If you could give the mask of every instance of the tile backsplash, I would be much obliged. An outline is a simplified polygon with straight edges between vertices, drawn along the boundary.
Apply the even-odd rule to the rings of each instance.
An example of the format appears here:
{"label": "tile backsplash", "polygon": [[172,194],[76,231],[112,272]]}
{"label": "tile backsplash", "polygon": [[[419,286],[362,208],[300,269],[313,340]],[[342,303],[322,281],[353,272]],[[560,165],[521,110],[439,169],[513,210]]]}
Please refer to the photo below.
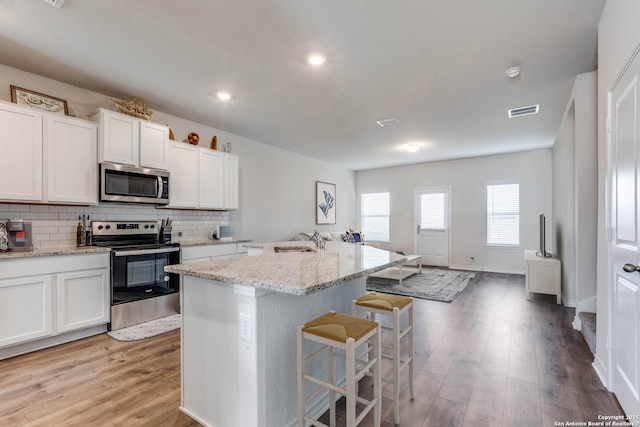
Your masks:
{"label": "tile backsplash", "polygon": [[182,210],[158,208],[152,205],[134,205],[107,203],[102,203],[97,206],[69,206],[26,204],[6,204],[0,203],[0,223],[12,218],[21,218],[32,223],[33,243],[35,249],[42,249],[75,246],[76,242],[76,229],[78,222],[78,216],[87,215],[93,220],[148,221],[159,221],[168,217],[172,219],[173,235],[174,239],[178,238],[178,233],[182,233],[181,239],[210,237],[216,225],[229,224],[229,212],[223,211],[210,211]]}

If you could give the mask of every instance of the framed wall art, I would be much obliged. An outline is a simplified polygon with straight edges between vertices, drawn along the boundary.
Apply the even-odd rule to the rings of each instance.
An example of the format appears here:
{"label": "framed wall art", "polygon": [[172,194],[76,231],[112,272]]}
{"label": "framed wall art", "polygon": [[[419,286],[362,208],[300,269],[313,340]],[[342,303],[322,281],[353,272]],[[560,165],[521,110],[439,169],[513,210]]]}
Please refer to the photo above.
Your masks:
{"label": "framed wall art", "polygon": [[19,105],[31,107],[43,110],[47,112],[62,115],[68,115],[68,106],[66,100],[54,97],[12,85],[10,85],[11,93],[11,101]]}
{"label": "framed wall art", "polygon": [[336,185],[334,184],[318,181],[316,181],[316,224],[336,224]]}

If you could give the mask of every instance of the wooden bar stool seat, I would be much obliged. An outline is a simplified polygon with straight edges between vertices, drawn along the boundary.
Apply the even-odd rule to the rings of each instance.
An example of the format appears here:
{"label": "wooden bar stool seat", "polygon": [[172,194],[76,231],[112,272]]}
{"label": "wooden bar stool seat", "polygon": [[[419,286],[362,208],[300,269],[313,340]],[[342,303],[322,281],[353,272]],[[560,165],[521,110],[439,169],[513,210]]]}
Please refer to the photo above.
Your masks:
{"label": "wooden bar stool seat", "polygon": [[[379,427],[381,420],[381,367],[380,328],[377,322],[343,313],[330,312],[303,325],[299,326],[297,331],[298,391],[298,427],[304,427],[306,422],[310,425],[328,427],[324,424],[307,416],[307,403],[317,398],[325,389],[329,389],[330,427],[335,426],[335,411],[336,393],[346,397],[346,405],[347,427],[356,427],[373,408],[374,412],[374,425]],[[314,375],[307,369],[311,361],[327,351],[329,352],[329,381],[324,380]],[[373,375],[374,383],[374,394],[372,399],[368,400],[358,396],[358,381],[365,375]],[[336,358],[345,359],[345,388],[338,386],[341,381],[337,378]],[[321,347],[309,355],[306,354],[306,341],[319,343]],[[308,396],[306,390],[307,381],[320,386]],[[356,414],[356,402],[366,406]],[[364,346],[364,351],[357,355],[357,351]],[[317,375],[317,362],[311,366],[315,366]]]}
{"label": "wooden bar stool seat", "polygon": [[[400,423],[399,407],[400,375],[408,366],[409,372],[409,387],[410,397],[413,401],[414,395],[413,379],[414,373],[414,325],[413,298],[396,295],[372,292],[352,301],[352,314],[356,316],[363,312],[368,313],[370,319],[375,321],[377,315],[391,316],[393,327],[381,326],[381,329],[391,331],[393,336],[391,345],[382,344],[383,350],[391,350],[391,354],[382,352],[382,358],[393,360],[393,378],[382,378],[382,380],[393,384],[394,420],[396,424]],[[401,359],[401,341],[404,337],[408,337],[408,352]],[[401,316],[407,312],[407,319],[405,327],[401,327]]]}

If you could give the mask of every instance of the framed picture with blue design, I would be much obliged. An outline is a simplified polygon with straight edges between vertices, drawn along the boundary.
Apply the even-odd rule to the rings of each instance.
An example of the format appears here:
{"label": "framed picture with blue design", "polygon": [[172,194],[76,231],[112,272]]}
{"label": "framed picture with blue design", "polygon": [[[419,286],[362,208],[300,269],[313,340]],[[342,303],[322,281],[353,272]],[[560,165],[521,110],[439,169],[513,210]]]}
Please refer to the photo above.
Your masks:
{"label": "framed picture with blue design", "polygon": [[316,181],[316,224],[336,224],[336,185],[334,184],[318,181]]}

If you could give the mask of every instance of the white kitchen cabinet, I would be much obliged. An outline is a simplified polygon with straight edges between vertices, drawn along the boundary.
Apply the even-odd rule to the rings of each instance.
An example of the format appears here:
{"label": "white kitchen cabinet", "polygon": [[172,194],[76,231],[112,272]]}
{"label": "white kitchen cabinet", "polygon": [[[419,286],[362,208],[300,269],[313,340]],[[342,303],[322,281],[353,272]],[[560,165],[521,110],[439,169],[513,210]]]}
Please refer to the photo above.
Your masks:
{"label": "white kitchen cabinet", "polygon": [[168,169],[168,163],[167,159],[168,153],[169,129],[167,126],[147,121],[140,121],[140,166],[150,168],[164,170]]}
{"label": "white kitchen cabinet", "polygon": [[100,108],[96,113],[91,114],[90,118],[99,123],[99,163],[108,162],[125,165],[145,167],[163,170],[167,169],[167,148],[169,131],[167,126],[143,120],[114,111]]}
{"label": "white kitchen cabinet", "polygon": [[528,300],[532,293],[550,294],[556,296],[557,304],[561,304],[561,261],[555,257],[547,258],[538,257],[535,251],[529,250],[525,252],[525,289]]}
{"label": "white kitchen cabinet", "polygon": [[56,275],[57,333],[67,332],[92,326],[108,323],[110,318],[110,295],[109,272],[107,268],[61,273]]}
{"label": "white kitchen cabinet", "polygon": [[198,208],[224,209],[224,194],[223,190],[224,174],[224,158],[222,152],[199,147],[198,151],[199,187]]}
{"label": "white kitchen cabinet", "polygon": [[15,258],[0,260],[1,277],[0,282],[0,359],[44,347],[97,333],[94,328],[101,326],[101,332],[106,330],[106,325],[110,320],[109,252]]}
{"label": "white kitchen cabinet", "polygon": [[170,178],[169,191],[170,203],[167,207],[174,208],[198,208],[198,153],[197,146],[176,142],[171,142],[169,146],[169,166]]}
{"label": "white kitchen cabinet", "polygon": [[50,275],[38,275],[26,277],[0,280],[0,348],[22,342],[50,336],[53,332],[52,284]]}
{"label": "white kitchen cabinet", "polygon": [[98,204],[97,134],[97,126],[93,123],[69,117],[46,114],[44,118],[44,158],[46,162],[46,194],[43,201],[53,203]]}
{"label": "white kitchen cabinet", "polygon": [[36,110],[23,107],[8,103],[0,103],[0,200],[9,201],[32,202],[41,202],[43,195],[43,147],[42,120],[43,114]]}
{"label": "white kitchen cabinet", "polygon": [[238,157],[233,155],[206,148],[178,142],[171,142],[169,146],[170,196],[169,208],[214,209],[238,209]]}
{"label": "white kitchen cabinet", "polygon": [[239,157],[231,154],[224,154],[224,205],[225,209],[239,209]]}

